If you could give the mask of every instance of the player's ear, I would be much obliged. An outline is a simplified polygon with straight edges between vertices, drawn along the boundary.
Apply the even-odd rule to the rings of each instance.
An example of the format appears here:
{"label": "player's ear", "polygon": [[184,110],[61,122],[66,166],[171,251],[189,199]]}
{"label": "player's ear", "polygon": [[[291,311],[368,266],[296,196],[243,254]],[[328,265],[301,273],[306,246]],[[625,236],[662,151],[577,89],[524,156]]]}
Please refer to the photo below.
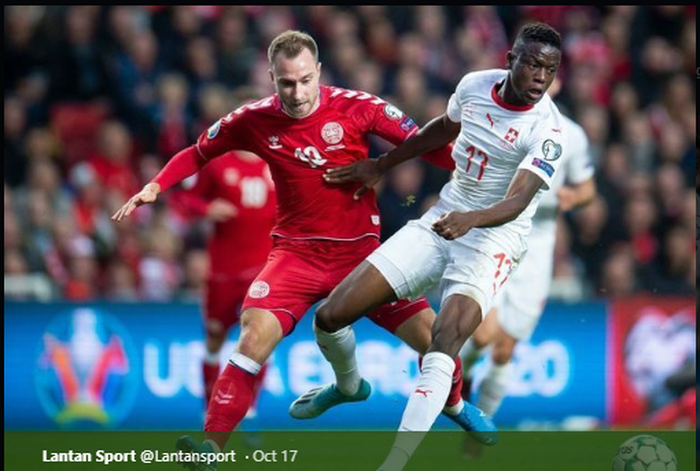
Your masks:
{"label": "player's ear", "polygon": [[508,51],[506,55],[506,69],[511,70],[512,70],[513,64],[516,58],[516,54],[512,51]]}
{"label": "player's ear", "polygon": [[268,71],[270,78],[273,83],[275,82],[274,75],[271,67],[269,70],[268,68]]}
{"label": "player's ear", "polygon": [[319,62],[317,64],[317,74],[320,76],[322,68],[322,64],[323,63]]}

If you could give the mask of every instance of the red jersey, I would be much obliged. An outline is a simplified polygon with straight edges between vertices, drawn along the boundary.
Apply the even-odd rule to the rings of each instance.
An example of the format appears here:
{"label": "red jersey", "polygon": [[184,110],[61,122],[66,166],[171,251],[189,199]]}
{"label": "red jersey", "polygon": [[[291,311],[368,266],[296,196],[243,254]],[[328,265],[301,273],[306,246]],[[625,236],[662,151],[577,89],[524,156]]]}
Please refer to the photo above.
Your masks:
{"label": "red jersey", "polygon": [[215,223],[214,232],[209,243],[212,275],[244,275],[246,270],[253,269],[259,270],[266,260],[272,245],[270,232],[275,220],[275,189],[266,163],[259,159],[251,160],[244,158],[232,151],[211,162],[195,175],[183,183],[187,190],[178,191],[173,197],[173,203],[190,215],[205,216],[210,203],[216,199],[223,199],[233,204],[237,210],[236,214],[226,221]]}
{"label": "red jersey", "polygon": [[[277,223],[272,232],[275,236],[299,239],[353,240],[368,236],[379,237],[380,218],[374,191],[358,200],[353,199],[358,184],[337,185],[326,183],[321,176],[327,169],[347,165],[367,157],[369,148],[368,135],[375,134],[397,145],[417,132],[418,128],[412,120],[395,107],[373,95],[334,87],[320,86],[320,107],[310,115],[301,119],[291,118],[283,112],[280,99],[275,95],[237,109],[217,122],[199,137],[196,148],[203,160],[209,160],[234,149],[246,150],[257,154],[269,164],[278,195]],[[442,165],[448,168],[453,165],[449,147],[433,152]]]}

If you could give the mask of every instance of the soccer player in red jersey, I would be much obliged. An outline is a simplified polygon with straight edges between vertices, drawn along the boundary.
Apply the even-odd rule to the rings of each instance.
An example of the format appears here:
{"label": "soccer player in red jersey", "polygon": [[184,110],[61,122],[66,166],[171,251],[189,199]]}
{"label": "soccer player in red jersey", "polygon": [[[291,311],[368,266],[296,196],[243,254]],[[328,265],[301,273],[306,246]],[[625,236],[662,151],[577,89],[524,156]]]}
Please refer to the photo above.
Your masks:
{"label": "soccer player in red jersey", "polygon": [[[237,151],[228,153],[213,161],[183,183],[184,189],[175,193],[170,201],[187,217],[206,217],[214,222],[213,233],[208,244],[210,267],[203,303],[203,314],[206,336],[206,349],[202,369],[206,404],[209,403],[215,382],[220,372],[219,353],[230,329],[238,322],[240,309],[248,289],[264,265],[272,245],[270,234],[275,218],[275,191],[268,166],[257,155],[247,152]],[[256,377],[256,392],[264,378],[264,368]]]}
{"label": "soccer player in red jersey", "polygon": [[[206,441],[202,446],[185,437],[177,445],[184,450],[209,451],[223,448],[232,430],[242,419],[251,401],[256,376],[276,345],[293,330],[298,321],[314,303],[326,297],[337,284],[379,245],[379,213],[374,196],[357,198],[358,184],[331,185],[322,178],[327,169],[346,165],[367,158],[369,134],[375,134],[397,145],[419,132],[416,124],[395,107],[371,94],[319,85],[321,66],[315,41],[304,33],[289,30],[275,38],[269,47],[270,75],[277,91],[275,95],[237,109],[211,126],[194,145],[176,154],[156,177],[114,214],[113,219],[119,221],[128,216],[140,205],[154,202],[160,192],[196,172],[214,158],[234,149],[252,151],[268,163],[278,196],[277,220],[272,232],[274,243],[266,265],[249,289],[242,308],[240,341],[214,388],[205,423]],[[436,315],[423,298],[416,301],[401,300],[376,307],[367,317],[396,335],[421,354],[425,353],[431,340],[430,330]],[[371,388],[360,376],[354,358],[349,362],[332,362],[338,383],[316,415],[339,403],[365,400]],[[322,334],[318,339],[325,358],[346,357],[345,350],[355,350],[354,333],[348,327],[332,334],[331,348],[325,348]],[[457,414],[462,409],[460,365],[455,368],[453,394],[447,400],[446,414]],[[449,145],[423,156],[446,168],[454,168]]]}

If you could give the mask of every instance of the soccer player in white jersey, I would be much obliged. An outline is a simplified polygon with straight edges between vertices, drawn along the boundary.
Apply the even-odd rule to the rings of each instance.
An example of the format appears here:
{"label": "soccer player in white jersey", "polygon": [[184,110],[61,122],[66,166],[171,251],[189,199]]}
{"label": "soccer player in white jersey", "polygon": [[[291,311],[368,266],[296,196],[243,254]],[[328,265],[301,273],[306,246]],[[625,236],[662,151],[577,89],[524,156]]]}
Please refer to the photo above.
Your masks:
{"label": "soccer player in white jersey", "polygon": [[[316,312],[315,329],[328,334],[346,328],[373,307],[386,301],[415,296],[437,283],[441,283],[442,300],[440,314],[433,327],[432,345],[425,356],[418,385],[410,397],[399,427],[400,431],[427,432],[443,409],[450,387],[455,358],[464,343],[491,309],[494,296],[523,256],[531,223],[541,192],[550,186],[559,166],[565,143],[562,116],[546,93],[556,75],[561,59],[561,38],[554,29],[543,23],[524,25],[506,57],[507,70],[490,70],[466,74],[450,99],[447,112],[428,123],[416,136],[379,158],[328,171],[325,179],[330,183],[362,182],[356,198],[374,185],[385,169],[457,139],[452,155],[456,163],[454,177],[441,191],[439,202],[419,220],[411,221],[371,255],[339,284]],[[399,434],[387,459],[380,469],[387,471],[402,470],[424,434]],[[489,445],[495,443],[498,435],[489,420],[476,415],[474,437]],[[327,407],[328,386],[308,393],[291,406],[310,410],[317,401]],[[346,349],[334,361],[347,361],[347,356],[354,357],[354,350]],[[326,340],[320,344],[323,349],[337,349]]]}
{"label": "soccer player in white jersey", "polygon": [[[569,118],[564,117],[567,151],[563,153],[561,167],[554,179],[549,191],[544,194],[534,217],[532,229],[528,239],[528,251],[536,256],[527,256],[498,296],[494,309],[466,343],[460,352],[465,375],[465,385],[468,389],[471,382],[471,369],[486,347],[492,345],[491,361],[487,363],[486,371],[478,389],[478,407],[490,416],[494,416],[504,398],[510,377],[511,365],[510,361],[518,341],[529,339],[541,317],[552,280],[553,258],[558,214],[586,204],[595,199],[596,191],[594,169],[588,150],[588,140],[583,129]],[[558,81],[550,88],[549,95],[553,97],[559,86]]]}

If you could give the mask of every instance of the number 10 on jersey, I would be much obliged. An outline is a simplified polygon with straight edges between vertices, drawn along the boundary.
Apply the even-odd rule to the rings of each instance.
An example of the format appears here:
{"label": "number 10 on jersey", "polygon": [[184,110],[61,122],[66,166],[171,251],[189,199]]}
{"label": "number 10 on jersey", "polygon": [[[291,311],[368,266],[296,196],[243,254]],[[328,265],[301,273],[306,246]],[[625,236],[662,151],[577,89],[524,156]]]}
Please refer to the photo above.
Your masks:
{"label": "number 10 on jersey", "polygon": [[481,181],[484,175],[489,159],[487,154],[473,146],[471,146],[466,149],[467,157],[467,163],[465,171],[467,175],[479,181]]}

